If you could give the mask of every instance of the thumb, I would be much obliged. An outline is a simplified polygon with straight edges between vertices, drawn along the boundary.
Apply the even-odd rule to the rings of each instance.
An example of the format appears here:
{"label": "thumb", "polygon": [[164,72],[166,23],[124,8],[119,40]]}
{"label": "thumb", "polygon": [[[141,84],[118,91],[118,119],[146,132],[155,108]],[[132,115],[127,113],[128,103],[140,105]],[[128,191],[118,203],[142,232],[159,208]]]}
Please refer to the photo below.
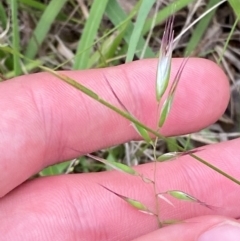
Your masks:
{"label": "thumb", "polygon": [[165,227],[133,240],[136,241],[145,241],[150,240],[165,241],[169,240],[188,241],[210,241],[214,240],[223,241],[240,241],[240,224],[237,220],[229,219],[224,217],[218,216],[202,216],[187,220],[181,223]]}
{"label": "thumb", "polygon": [[223,241],[229,240],[227,241],[236,241],[240,240],[240,224],[236,222],[231,221],[227,221],[219,224],[202,233],[198,238],[197,241],[210,241],[214,240]]}

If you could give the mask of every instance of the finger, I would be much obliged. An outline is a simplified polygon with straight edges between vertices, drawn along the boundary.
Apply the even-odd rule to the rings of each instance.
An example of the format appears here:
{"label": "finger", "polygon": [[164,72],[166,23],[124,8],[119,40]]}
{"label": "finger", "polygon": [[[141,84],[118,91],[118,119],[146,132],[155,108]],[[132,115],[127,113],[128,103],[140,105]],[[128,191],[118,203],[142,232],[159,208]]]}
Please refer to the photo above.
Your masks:
{"label": "finger", "polygon": [[[34,235],[39,232],[40,240],[46,239],[69,240],[76,238],[83,240],[130,240],[158,229],[156,217],[141,213],[133,208],[117,196],[100,186],[100,184],[117,193],[141,202],[154,212],[156,212],[156,202],[153,185],[145,183],[139,178],[114,171],[109,172],[75,175],[69,175],[45,178],[39,179],[25,183],[4,197],[0,203],[0,220],[2,220],[0,227],[0,233],[9,232],[7,237],[17,237],[21,240],[34,240]],[[188,156],[185,156],[174,161],[163,163],[157,165],[157,192],[165,192],[169,190],[181,190],[216,208],[210,209],[195,203],[173,200],[174,207],[159,199],[159,216],[162,221],[175,220],[182,220],[203,215],[216,214],[236,218],[240,217],[239,201],[240,193],[240,187],[234,183]],[[239,147],[240,139],[207,147],[197,154],[201,157],[227,172],[236,178],[240,179],[240,169],[236,168],[239,162],[240,151]],[[152,179],[154,174],[154,164],[147,164],[136,167],[139,172]],[[9,226],[15,227],[9,230]]]}
{"label": "finger", "polygon": [[240,236],[240,223],[235,220],[219,216],[203,216],[187,220],[182,223],[174,225],[169,226],[150,233],[134,240],[135,241],[146,241],[150,240],[161,241],[175,240],[182,241],[209,241],[213,240],[224,241],[228,240],[229,241],[238,241]]}
{"label": "finger", "polygon": [[[1,84],[0,86],[1,100],[0,107],[2,111],[0,147],[1,158],[0,173],[0,197],[33,174],[45,167],[58,161],[72,158],[80,154],[73,150],[78,150],[82,153],[95,151],[95,150],[139,138],[136,132],[127,120],[76,90],[47,73],[34,74],[36,75],[23,76]],[[196,131],[208,125],[216,120],[226,107],[229,96],[228,89],[228,83],[224,74],[214,63],[200,59],[190,59],[184,71],[181,82],[177,91],[172,111],[166,124],[162,131],[163,135],[176,135]],[[104,74],[121,101],[126,105],[129,111],[148,126],[156,129],[157,107],[154,88],[157,60],[144,60],[121,66],[110,68],[95,70],[68,72],[65,73],[95,91],[103,98],[119,106],[104,78]],[[183,59],[175,59],[173,63],[173,77]]]}

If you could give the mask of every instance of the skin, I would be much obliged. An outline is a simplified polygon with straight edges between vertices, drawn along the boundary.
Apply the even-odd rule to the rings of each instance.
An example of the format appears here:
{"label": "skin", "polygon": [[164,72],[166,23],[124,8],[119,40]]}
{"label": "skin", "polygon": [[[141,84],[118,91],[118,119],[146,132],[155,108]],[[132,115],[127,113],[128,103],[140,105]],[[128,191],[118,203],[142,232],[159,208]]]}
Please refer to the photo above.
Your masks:
{"label": "skin", "polygon": [[[75,150],[86,153],[140,138],[128,121],[71,87],[47,73],[40,73],[18,77],[0,84],[0,92],[1,98],[0,157],[0,226],[1,240],[43,240],[47,241],[58,240],[156,240],[196,240],[201,233],[214,226],[224,223],[235,222],[240,215],[239,203],[240,187],[187,155],[172,161],[158,164],[157,169],[157,186],[160,192],[173,189],[182,190],[215,207],[213,210],[187,202],[174,202],[175,208],[164,202],[160,201],[161,219],[181,219],[185,222],[159,229],[155,218],[137,211],[116,196],[99,185],[103,185],[118,193],[141,201],[149,207],[155,208],[155,200],[152,188],[149,184],[145,184],[138,178],[114,171],[99,173],[55,176],[26,181],[32,175],[47,166],[80,155]],[[185,68],[179,85],[171,112],[161,131],[163,135],[170,136],[189,133],[200,130],[216,121],[225,110],[229,99],[229,90],[228,81],[222,70],[210,61],[201,59],[190,59]],[[157,108],[154,88],[157,59],[149,59],[104,69],[66,72],[64,73],[82,83],[97,92],[100,96],[114,104],[118,105],[104,78],[105,74],[118,96],[130,112],[147,125],[154,128],[156,122]],[[239,139],[208,146],[196,154],[237,178],[240,179],[239,158]],[[136,167],[138,171],[152,179],[154,166],[150,163]],[[171,80],[181,63],[182,59],[173,59]]]}

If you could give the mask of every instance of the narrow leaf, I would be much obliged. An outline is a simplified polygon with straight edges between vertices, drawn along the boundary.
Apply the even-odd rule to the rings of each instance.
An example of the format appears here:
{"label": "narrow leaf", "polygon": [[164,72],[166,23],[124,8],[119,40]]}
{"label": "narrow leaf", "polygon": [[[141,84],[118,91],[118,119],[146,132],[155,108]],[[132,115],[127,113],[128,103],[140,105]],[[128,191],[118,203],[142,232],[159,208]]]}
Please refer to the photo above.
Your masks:
{"label": "narrow leaf", "polygon": [[[112,23],[116,26],[120,24],[125,21],[128,16],[123,10],[120,6],[117,0],[110,0],[108,4],[106,10],[106,14]],[[134,26],[132,22],[129,22],[124,38],[127,44],[129,44],[132,33],[134,29]],[[139,43],[138,41],[137,49],[141,50],[142,49],[144,48],[146,42],[143,37],[144,36],[140,36]],[[151,58],[149,57],[154,57],[155,55],[149,46],[147,46],[145,56],[146,57]],[[137,9],[140,5],[140,3],[142,2],[138,1],[134,10],[138,10]],[[137,52],[136,54],[139,58],[141,56],[141,52]]]}
{"label": "narrow leaf", "polygon": [[94,0],[91,6],[90,12],[82,34],[78,45],[77,52],[74,65],[74,69],[85,69],[87,68],[91,53],[91,49],[87,49],[85,52],[80,54],[80,52],[88,47],[93,45],[96,35],[105,11],[106,5],[107,7],[108,0],[104,0],[98,1],[100,0]]}
{"label": "narrow leaf", "polygon": [[0,3],[0,21],[2,25],[3,28],[8,28],[7,25],[9,21],[7,17],[6,8],[7,7],[3,6],[3,3]]}
{"label": "narrow leaf", "polygon": [[25,56],[30,59],[34,59],[40,47],[47,35],[47,34],[50,30],[51,26],[59,13],[67,1],[68,0],[60,0],[62,1],[56,0],[52,0],[48,3],[47,7],[40,18],[36,27],[33,32],[32,36],[28,44],[27,48],[25,52]]}
{"label": "narrow leaf", "polygon": [[155,0],[143,0],[139,10],[138,13],[134,28],[131,35],[130,39],[127,53],[126,62],[129,62],[133,60],[134,55],[137,51],[137,48],[139,40],[142,35],[142,30],[145,23],[145,21],[152,7],[155,2]]}
{"label": "narrow leaf", "polygon": [[[159,11],[156,17],[155,26],[158,25],[163,22],[170,17],[170,15],[175,13],[182,9],[183,8],[187,6],[192,2],[195,0],[175,0],[168,4],[164,8]],[[151,29],[152,25],[152,18],[147,19],[143,30],[143,34],[145,34]]]}
{"label": "narrow leaf", "polygon": [[230,4],[233,10],[239,19],[240,19],[240,0],[228,0],[228,1]]}

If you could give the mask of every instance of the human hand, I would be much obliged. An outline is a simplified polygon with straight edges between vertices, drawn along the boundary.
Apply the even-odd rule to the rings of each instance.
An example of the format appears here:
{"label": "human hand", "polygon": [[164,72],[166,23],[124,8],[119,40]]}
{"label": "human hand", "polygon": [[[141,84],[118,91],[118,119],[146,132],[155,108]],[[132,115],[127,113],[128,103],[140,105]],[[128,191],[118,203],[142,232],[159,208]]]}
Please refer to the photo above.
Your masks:
{"label": "human hand", "polygon": [[[45,240],[131,240],[135,238],[139,240],[196,240],[204,231],[217,226],[217,241],[224,237],[222,232],[232,227],[240,237],[239,224],[232,219],[240,217],[240,187],[187,155],[170,162],[158,164],[158,176],[157,185],[161,191],[176,189],[189,193],[207,203],[222,208],[216,212],[195,204],[180,202],[174,208],[165,203],[161,204],[161,220],[176,219],[185,219],[185,222],[157,230],[157,224],[154,217],[138,212],[120,199],[100,186],[101,184],[120,194],[139,200],[150,207],[154,206],[154,194],[149,186],[136,178],[115,171],[98,173],[55,176],[36,179],[22,183],[32,175],[47,166],[76,156],[75,150],[87,153],[103,148],[139,138],[129,122],[120,116],[47,73],[41,73],[19,77],[0,84],[1,105],[0,150],[1,155],[0,164],[0,217],[1,223],[0,228],[1,240]],[[229,89],[226,76],[214,63],[200,59],[190,59],[185,67],[171,112],[161,131],[162,134],[167,136],[183,134],[197,131],[214,122],[225,110],[229,97]],[[65,73],[97,92],[100,96],[114,104],[119,105],[104,80],[103,72],[108,79],[121,100],[134,115],[148,126],[154,128],[156,120],[157,110],[154,87],[157,60],[143,60],[116,67],[103,69],[82,71],[70,71]],[[239,139],[214,145],[207,146],[197,154],[235,177],[240,179],[240,171],[238,167]],[[153,164],[146,164],[135,168],[148,177],[153,177]],[[173,72],[176,72],[182,59],[173,59]],[[223,224],[235,224],[231,227]]]}

